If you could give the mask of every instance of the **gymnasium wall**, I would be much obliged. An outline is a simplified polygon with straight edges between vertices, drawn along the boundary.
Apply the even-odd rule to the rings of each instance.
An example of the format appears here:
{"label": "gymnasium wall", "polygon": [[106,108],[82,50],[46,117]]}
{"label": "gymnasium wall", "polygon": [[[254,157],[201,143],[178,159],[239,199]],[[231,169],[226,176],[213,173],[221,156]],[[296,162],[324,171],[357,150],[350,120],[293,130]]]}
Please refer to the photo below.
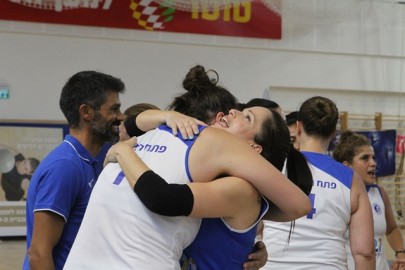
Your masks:
{"label": "gymnasium wall", "polygon": [[403,100],[404,30],[404,5],[399,5],[380,3],[371,12],[356,18],[348,18],[338,23],[306,24],[283,16],[283,39],[275,40],[141,31],[131,30],[4,21],[0,21],[0,84],[8,84],[10,88],[10,99],[0,101],[0,119],[64,120],[58,106],[58,100],[61,88],[69,76],[81,70],[94,69],[120,77],[126,83],[127,91],[122,98],[123,109],[137,102],[150,102],[164,108],[176,94],[181,93],[181,82],[188,69],[198,63],[218,71],[221,83],[228,88],[243,102],[255,97],[267,96],[281,104],[288,111],[295,110],[304,99],[315,94],[325,95],[335,100],[342,111],[373,114],[377,111],[388,114],[404,114],[402,107]]}

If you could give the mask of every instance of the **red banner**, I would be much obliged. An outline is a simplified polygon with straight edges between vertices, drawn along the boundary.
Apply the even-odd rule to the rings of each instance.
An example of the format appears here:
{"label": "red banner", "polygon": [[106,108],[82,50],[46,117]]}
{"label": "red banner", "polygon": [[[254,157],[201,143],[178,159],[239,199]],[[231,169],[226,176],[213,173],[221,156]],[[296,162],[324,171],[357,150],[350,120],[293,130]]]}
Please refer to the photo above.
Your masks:
{"label": "red banner", "polygon": [[151,0],[0,0],[0,20],[6,20],[25,21],[46,23],[65,24],[105,27],[123,28],[154,31],[189,33],[247,37],[277,39],[281,39],[281,17],[267,7],[259,0],[250,1],[237,4],[221,9],[215,8],[209,11],[199,12],[189,12],[177,10],[173,7],[157,3]]}
{"label": "red banner", "polygon": [[405,144],[405,136],[399,134],[398,136],[397,134],[396,143],[396,149],[395,147],[396,153],[402,154],[403,153],[405,149],[404,150]]}

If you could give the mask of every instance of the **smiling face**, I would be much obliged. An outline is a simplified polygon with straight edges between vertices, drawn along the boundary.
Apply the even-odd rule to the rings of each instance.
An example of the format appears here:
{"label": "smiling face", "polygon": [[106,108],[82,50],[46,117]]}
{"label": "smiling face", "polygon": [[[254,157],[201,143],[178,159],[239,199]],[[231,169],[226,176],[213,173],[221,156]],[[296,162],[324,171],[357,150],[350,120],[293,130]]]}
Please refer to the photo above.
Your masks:
{"label": "smiling face", "polygon": [[115,141],[118,139],[119,129],[120,124],[123,119],[123,115],[120,110],[121,105],[118,93],[113,92],[109,92],[105,103],[101,105],[100,109],[95,114],[92,124],[92,132],[96,138],[98,138],[104,141]]}
{"label": "smiling face", "polygon": [[250,107],[252,108],[247,108],[242,111],[239,111],[234,109],[230,110],[229,114],[225,115],[221,113],[217,115],[216,121],[213,126],[223,129],[250,143],[254,143],[254,139],[256,135],[260,133],[264,121],[270,117],[271,117],[271,112],[267,108],[259,107]]}
{"label": "smiling face", "polygon": [[375,155],[373,147],[368,145],[364,145],[364,146],[358,148],[357,152],[353,159],[352,164],[350,164],[350,168],[351,167],[361,176],[363,180],[366,185],[374,184],[376,180],[376,170],[377,164],[375,159]]}

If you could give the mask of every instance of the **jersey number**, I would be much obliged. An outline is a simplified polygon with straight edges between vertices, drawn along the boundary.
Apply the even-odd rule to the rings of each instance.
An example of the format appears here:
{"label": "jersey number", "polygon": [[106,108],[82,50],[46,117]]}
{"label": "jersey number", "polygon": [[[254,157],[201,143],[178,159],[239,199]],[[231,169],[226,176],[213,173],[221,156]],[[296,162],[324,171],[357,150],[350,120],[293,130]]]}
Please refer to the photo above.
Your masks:
{"label": "jersey number", "polygon": [[123,171],[121,171],[117,176],[114,181],[113,184],[115,185],[119,185],[122,181],[125,176]]}
{"label": "jersey number", "polygon": [[309,219],[313,219],[313,215],[316,214],[316,208],[314,207],[315,201],[315,194],[311,194],[313,193],[309,194],[309,198],[312,206],[312,210],[308,213],[307,218]]}

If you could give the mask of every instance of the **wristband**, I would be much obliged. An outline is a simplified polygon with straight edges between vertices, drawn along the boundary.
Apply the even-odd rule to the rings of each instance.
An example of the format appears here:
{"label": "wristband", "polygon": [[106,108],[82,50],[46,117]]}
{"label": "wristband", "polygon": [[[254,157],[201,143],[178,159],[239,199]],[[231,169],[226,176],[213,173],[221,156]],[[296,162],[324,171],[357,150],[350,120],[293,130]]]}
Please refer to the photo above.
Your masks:
{"label": "wristband", "polygon": [[138,116],[130,116],[124,121],[124,125],[128,135],[130,136],[128,137],[139,136],[145,133],[145,132],[139,129],[136,124],[136,117]]}
{"label": "wristband", "polygon": [[405,249],[403,249],[395,251],[395,256],[398,256],[399,253],[405,253]]}

